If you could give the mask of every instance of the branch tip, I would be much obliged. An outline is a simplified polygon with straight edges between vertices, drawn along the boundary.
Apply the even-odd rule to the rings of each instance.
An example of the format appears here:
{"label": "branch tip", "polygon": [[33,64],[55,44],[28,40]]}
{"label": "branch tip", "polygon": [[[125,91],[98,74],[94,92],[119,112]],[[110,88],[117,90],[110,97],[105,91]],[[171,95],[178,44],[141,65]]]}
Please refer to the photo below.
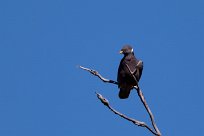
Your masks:
{"label": "branch tip", "polygon": [[96,94],[98,98],[98,100],[99,98],[101,102],[105,105],[109,107],[109,101],[100,94],[98,93],[96,93]]}

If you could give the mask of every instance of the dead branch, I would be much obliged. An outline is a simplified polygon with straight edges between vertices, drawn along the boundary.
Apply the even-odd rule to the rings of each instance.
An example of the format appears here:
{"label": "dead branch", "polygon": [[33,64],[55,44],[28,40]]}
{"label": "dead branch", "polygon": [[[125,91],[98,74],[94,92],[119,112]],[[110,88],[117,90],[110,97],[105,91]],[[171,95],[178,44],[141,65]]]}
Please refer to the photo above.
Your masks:
{"label": "dead branch", "polygon": [[[108,107],[111,111],[125,119],[129,121],[130,121],[136,125],[147,128],[147,129],[155,135],[157,136],[161,136],[161,134],[157,126],[156,125],[153,114],[152,113],[146,101],[142,92],[138,84],[138,86],[134,86],[134,89],[136,89],[139,97],[143,104],[145,108],[148,113],[152,123],[152,125],[155,131],[154,131],[147,125],[143,122],[130,118],[117,111],[111,107],[107,99],[105,98],[100,94],[96,93],[98,98],[99,99],[100,99],[103,104]],[[110,80],[103,77],[95,70],[94,70],[80,66],[79,66],[80,68],[89,72],[95,76],[96,76],[104,82],[106,83],[110,83],[118,85],[118,82],[114,81],[115,80]],[[130,72],[132,73],[131,70]],[[134,75],[133,76],[134,78]]]}
{"label": "dead branch", "polygon": [[157,132],[158,136],[161,136],[161,133],[158,128],[155,122],[154,117],[147,103],[141,90],[138,86],[137,89],[136,88],[135,86],[136,91],[137,90],[137,93],[146,110],[148,113],[151,120],[152,126],[153,126],[155,131]]}
{"label": "dead branch", "polygon": [[157,133],[156,133],[147,125],[143,122],[130,118],[127,116],[119,112],[110,106],[110,105],[107,99],[102,96],[101,94],[97,93],[96,92],[98,99],[100,99],[102,103],[106,106],[114,113],[127,120],[131,122],[136,125],[147,128],[147,129],[153,133],[155,135],[157,135]]}
{"label": "dead branch", "polygon": [[89,72],[95,76],[96,76],[104,82],[106,83],[110,83],[118,85],[118,82],[114,81],[115,80],[110,80],[103,77],[95,70],[93,70],[88,68],[82,67],[84,66],[80,66],[78,67]]}
{"label": "dead branch", "polygon": [[[153,126],[155,131],[159,134],[161,135],[161,134],[157,126],[156,125],[153,114],[152,113],[147,103],[141,90],[139,87],[139,85],[137,84],[138,85],[133,87],[137,90],[138,95],[144,106],[150,117],[152,123],[152,127]],[[137,80],[134,74],[134,72],[135,72],[137,71],[132,72],[127,64],[126,65],[126,66],[134,79],[137,83],[139,82]]]}

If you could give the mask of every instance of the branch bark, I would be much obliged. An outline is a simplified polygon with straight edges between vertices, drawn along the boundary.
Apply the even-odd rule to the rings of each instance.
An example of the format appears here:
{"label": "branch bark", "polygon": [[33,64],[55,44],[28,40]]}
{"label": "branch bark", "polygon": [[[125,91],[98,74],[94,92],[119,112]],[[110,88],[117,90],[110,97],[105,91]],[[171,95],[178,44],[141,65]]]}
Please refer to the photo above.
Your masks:
{"label": "branch bark", "polygon": [[[153,131],[147,124],[146,126],[146,123],[130,118],[127,116],[117,111],[113,108],[110,105],[107,99],[102,96],[101,94],[97,93],[96,93],[98,98],[103,104],[109,108],[112,112],[129,121],[133,123],[138,126],[147,128],[150,132],[157,136],[161,136],[161,133],[158,128],[155,122],[154,117],[148,105],[140,88],[139,85],[138,86],[134,86],[134,89],[138,90],[137,91],[137,93],[146,110],[147,111],[149,116],[151,120],[152,125],[154,129]],[[118,82],[117,82],[113,80],[107,79],[103,77],[95,70],[91,69],[81,66],[78,67],[89,72],[95,76],[96,76],[104,82],[106,83],[110,83],[118,85]]]}

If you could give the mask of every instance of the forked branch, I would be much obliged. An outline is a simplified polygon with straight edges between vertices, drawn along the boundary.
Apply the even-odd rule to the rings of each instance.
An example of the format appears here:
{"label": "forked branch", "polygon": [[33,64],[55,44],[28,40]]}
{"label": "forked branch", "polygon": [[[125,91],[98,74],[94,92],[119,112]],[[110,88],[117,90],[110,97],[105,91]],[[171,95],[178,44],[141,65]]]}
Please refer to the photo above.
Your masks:
{"label": "forked branch", "polygon": [[[140,88],[138,87],[140,86],[134,86],[134,89],[136,89],[139,97],[143,104],[150,117],[154,130],[153,130],[147,125],[146,124],[146,123],[130,118],[123,114],[117,111],[113,108],[110,105],[107,99],[102,96],[101,94],[97,93],[96,92],[98,99],[100,99],[103,104],[109,108],[112,112],[129,121],[135,124],[136,125],[147,128],[150,132],[157,136],[161,136],[161,134],[157,126],[156,125],[153,114],[152,113],[148,105]],[[110,83],[118,85],[118,82],[114,81],[115,80],[110,80],[103,77],[95,70],[94,70],[80,66],[79,66],[80,68],[89,72],[95,76],[96,76],[104,82],[106,83]]]}

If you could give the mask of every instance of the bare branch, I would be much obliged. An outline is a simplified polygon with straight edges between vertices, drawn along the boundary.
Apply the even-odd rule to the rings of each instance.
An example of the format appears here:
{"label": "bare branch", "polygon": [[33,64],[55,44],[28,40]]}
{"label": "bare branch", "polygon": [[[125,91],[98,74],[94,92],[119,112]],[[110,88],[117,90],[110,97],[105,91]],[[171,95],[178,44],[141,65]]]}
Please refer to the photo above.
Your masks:
{"label": "bare branch", "polygon": [[137,91],[139,97],[143,104],[145,108],[148,113],[151,120],[152,126],[153,126],[155,131],[156,131],[158,136],[161,136],[161,133],[158,128],[155,122],[154,117],[147,103],[141,90],[139,87],[134,87]]}
{"label": "bare branch", "polygon": [[157,133],[156,133],[147,125],[143,122],[130,118],[127,116],[119,112],[110,106],[110,105],[107,99],[102,96],[101,94],[97,93],[96,92],[98,99],[100,99],[102,103],[106,106],[114,113],[127,120],[131,122],[136,125],[141,126],[139,127],[144,127],[148,129],[150,131],[155,135],[157,135]]}
{"label": "bare branch", "polygon": [[[160,135],[161,135],[161,134],[155,122],[154,117],[147,103],[141,90],[138,84],[136,84],[138,85],[134,87],[137,91],[139,97],[143,104],[145,108],[148,113],[151,120],[152,126],[153,126],[155,131]],[[132,72],[127,64],[126,65],[126,66],[136,82],[138,83],[138,82],[134,74],[134,72]]]}
{"label": "bare branch", "polygon": [[100,75],[96,70],[91,70],[93,69],[86,68],[82,66],[80,66],[78,67],[89,72],[95,76],[96,76],[104,82],[107,83],[112,83],[118,85],[118,82],[111,80],[105,78]]}
{"label": "bare branch", "polygon": [[[155,132],[147,125],[143,122],[141,122],[137,120],[130,118],[122,114],[111,107],[107,99],[106,99],[100,94],[96,93],[98,98],[99,99],[100,99],[103,104],[108,107],[111,111],[125,119],[132,122],[136,125],[147,128],[147,129],[155,135],[160,136],[161,136],[161,134],[157,126],[156,125],[153,114],[152,113],[146,101],[142,92],[138,84],[138,86],[134,86],[134,89],[136,89],[139,97],[143,104],[145,108],[148,113],[152,123],[152,127],[153,125],[154,129],[156,132]],[[118,85],[118,82],[114,81],[115,80],[110,80],[103,77],[95,70],[94,70],[80,66],[79,66],[80,68],[89,72],[95,76],[96,76],[104,82],[106,83],[110,83]],[[131,73],[135,80],[136,80],[132,72],[131,72],[129,67],[127,66],[130,73]]]}

